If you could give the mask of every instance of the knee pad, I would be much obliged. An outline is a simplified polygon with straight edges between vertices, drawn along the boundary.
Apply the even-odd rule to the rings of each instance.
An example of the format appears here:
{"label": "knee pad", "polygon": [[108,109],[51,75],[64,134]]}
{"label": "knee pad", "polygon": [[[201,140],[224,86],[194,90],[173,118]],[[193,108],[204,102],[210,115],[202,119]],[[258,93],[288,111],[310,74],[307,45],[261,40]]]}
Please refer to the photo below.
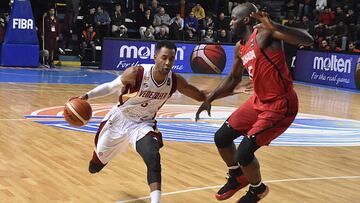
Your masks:
{"label": "knee pad", "polygon": [[240,136],[239,132],[232,128],[228,122],[229,121],[225,121],[223,125],[218,129],[214,136],[214,141],[217,147],[219,148],[223,148],[230,147],[235,139]]}
{"label": "knee pad", "polygon": [[238,163],[242,166],[246,166],[250,164],[253,160],[255,156],[254,153],[259,147],[256,143],[255,138],[254,136],[249,137],[245,135],[239,146],[238,147],[236,154],[236,159]]}
{"label": "knee pad", "polygon": [[160,153],[156,150],[152,150],[144,156],[144,160],[147,167],[147,176],[148,184],[156,182],[161,182],[161,168],[160,157]]}
{"label": "knee pad", "polygon": [[138,141],[137,140],[136,149],[139,154],[140,154],[144,161],[147,167],[147,176],[148,184],[156,182],[161,182],[161,169],[160,158],[159,147],[159,143],[153,136],[149,134],[144,137]]}

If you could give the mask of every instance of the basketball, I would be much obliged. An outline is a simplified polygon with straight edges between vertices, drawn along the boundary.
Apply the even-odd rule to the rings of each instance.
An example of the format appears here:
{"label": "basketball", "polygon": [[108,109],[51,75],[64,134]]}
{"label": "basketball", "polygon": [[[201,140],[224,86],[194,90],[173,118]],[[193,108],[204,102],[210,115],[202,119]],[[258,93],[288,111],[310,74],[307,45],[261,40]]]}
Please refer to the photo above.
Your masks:
{"label": "basketball", "polygon": [[76,98],[71,100],[66,103],[63,111],[64,119],[71,125],[75,127],[79,127],[83,126],[87,124],[91,118],[92,114],[92,109],[90,105],[87,101],[80,99]]}
{"label": "basketball", "polygon": [[206,44],[196,45],[192,53],[190,61],[191,67],[193,72],[196,73],[219,74],[221,74],[225,67],[226,63],[226,55],[224,50],[220,45],[208,44]]}

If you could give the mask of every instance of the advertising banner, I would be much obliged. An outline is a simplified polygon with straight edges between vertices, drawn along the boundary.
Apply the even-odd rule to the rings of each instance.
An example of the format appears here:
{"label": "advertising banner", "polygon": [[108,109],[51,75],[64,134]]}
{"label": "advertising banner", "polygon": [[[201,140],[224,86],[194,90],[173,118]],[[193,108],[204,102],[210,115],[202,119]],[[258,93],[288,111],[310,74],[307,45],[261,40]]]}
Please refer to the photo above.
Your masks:
{"label": "advertising banner", "polygon": [[[176,43],[177,49],[176,59],[172,69],[174,72],[187,73],[225,74],[230,72],[234,56],[234,45],[203,44]],[[115,39],[104,39],[102,53],[102,62],[101,69],[112,70],[124,70],[129,67],[144,64],[154,64],[154,58],[156,41],[142,41]]]}
{"label": "advertising banner", "polygon": [[360,55],[343,53],[325,52],[316,51],[308,50],[299,50],[298,49],[296,59],[297,57],[296,64],[293,75],[295,80],[327,85],[354,89],[360,89]]}
{"label": "advertising banner", "polygon": [[37,67],[39,64],[39,45],[36,28],[32,12],[31,4],[29,0],[14,0],[11,10],[10,16],[9,23],[7,27],[3,44],[1,44],[0,60],[0,64],[4,66],[32,66]]}

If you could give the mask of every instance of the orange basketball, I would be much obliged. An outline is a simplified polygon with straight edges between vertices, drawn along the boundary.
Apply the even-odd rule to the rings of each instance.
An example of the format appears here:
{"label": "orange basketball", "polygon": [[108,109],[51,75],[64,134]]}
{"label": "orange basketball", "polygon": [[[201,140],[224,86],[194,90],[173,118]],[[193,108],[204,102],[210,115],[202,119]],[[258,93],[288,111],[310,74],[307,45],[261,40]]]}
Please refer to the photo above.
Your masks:
{"label": "orange basketball", "polygon": [[64,109],[63,114],[66,121],[71,125],[75,127],[79,127],[83,126],[87,124],[91,118],[92,114],[92,109],[90,105],[87,101],[80,99],[76,98],[71,100],[66,103]]}

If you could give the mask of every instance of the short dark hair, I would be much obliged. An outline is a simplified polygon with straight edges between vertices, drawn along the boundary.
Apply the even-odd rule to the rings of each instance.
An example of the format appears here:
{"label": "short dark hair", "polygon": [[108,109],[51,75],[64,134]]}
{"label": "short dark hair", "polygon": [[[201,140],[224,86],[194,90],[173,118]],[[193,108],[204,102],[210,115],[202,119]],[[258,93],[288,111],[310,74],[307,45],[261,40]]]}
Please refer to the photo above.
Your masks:
{"label": "short dark hair", "polygon": [[165,41],[160,41],[156,44],[155,49],[156,54],[162,47],[165,47],[169,49],[173,49],[176,53],[177,49],[177,48],[174,42],[163,40]]}

